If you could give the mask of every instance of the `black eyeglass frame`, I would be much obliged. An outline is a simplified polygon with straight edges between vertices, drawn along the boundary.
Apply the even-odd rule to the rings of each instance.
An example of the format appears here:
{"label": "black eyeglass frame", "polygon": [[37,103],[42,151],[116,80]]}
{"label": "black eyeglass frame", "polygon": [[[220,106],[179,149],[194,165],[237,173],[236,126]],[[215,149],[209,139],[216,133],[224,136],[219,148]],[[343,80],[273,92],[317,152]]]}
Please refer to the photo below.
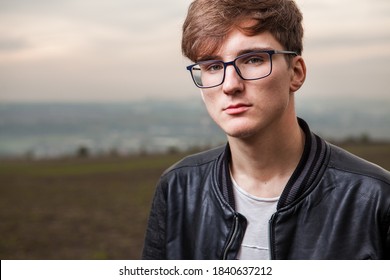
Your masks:
{"label": "black eyeglass frame", "polygon": [[[273,67],[272,58],[273,55],[278,54],[298,56],[298,53],[293,51],[277,50],[263,50],[261,51],[257,51],[243,54],[237,57],[233,60],[228,62],[226,62],[219,60],[214,60],[200,61],[194,64],[192,64],[186,67],[186,68],[190,73],[193,81],[195,85],[199,88],[205,89],[210,88],[216,87],[221,85],[224,83],[226,75],[226,67],[232,65],[235,69],[240,78],[244,80],[257,80],[265,78],[271,75]],[[270,70],[268,74],[259,78],[255,78],[247,79],[243,77],[237,65],[236,66],[236,61],[244,57],[260,53],[266,53],[269,55],[270,59]],[[219,84],[211,86],[202,86],[197,83],[195,79],[192,71],[193,67],[200,64],[206,62],[211,63],[222,63],[224,67],[223,79],[222,80]]]}

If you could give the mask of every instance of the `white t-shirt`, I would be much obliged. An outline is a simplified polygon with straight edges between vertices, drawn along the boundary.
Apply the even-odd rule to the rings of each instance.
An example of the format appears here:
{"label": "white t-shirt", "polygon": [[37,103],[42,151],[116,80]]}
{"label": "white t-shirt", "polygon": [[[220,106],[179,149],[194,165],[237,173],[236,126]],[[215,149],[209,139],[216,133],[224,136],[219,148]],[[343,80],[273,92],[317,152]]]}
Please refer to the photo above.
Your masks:
{"label": "white t-shirt", "polygon": [[278,201],[280,197],[272,198],[260,198],[252,195],[241,189],[231,175],[236,207],[237,212],[238,212],[245,216],[247,220],[247,227],[240,250],[236,259],[249,260],[266,260],[270,259],[269,246],[269,221],[271,217],[276,211]]}

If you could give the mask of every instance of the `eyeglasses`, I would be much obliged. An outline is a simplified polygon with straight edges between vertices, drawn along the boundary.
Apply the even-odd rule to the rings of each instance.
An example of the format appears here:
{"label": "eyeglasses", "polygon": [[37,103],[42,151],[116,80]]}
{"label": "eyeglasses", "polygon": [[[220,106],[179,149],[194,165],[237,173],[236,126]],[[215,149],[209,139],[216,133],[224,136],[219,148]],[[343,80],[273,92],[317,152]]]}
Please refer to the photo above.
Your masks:
{"label": "eyeglasses", "polygon": [[227,66],[232,65],[240,77],[244,80],[256,80],[264,78],[268,76],[272,73],[272,56],[276,54],[292,55],[297,56],[298,54],[292,51],[264,50],[266,51],[258,51],[245,54],[239,56],[232,61],[228,62],[224,62],[219,60],[213,60],[201,61],[195,64],[189,65],[187,68],[190,72],[195,85],[200,88],[209,88],[216,87],[224,83]]}

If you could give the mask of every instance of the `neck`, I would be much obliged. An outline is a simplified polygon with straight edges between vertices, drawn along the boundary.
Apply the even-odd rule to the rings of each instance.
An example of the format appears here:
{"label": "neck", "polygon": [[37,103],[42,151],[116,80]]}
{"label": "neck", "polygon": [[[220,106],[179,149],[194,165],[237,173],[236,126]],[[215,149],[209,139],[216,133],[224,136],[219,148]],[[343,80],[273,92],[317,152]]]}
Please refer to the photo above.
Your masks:
{"label": "neck", "polygon": [[272,129],[268,129],[266,133],[243,139],[229,137],[229,142],[232,156],[231,169],[232,175],[239,186],[253,195],[260,197],[279,197],[298,164],[302,155],[304,147],[304,133],[299,126],[297,119],[294,117],[286,124],[285,119],[283,125],[277,125],[276,123]]}

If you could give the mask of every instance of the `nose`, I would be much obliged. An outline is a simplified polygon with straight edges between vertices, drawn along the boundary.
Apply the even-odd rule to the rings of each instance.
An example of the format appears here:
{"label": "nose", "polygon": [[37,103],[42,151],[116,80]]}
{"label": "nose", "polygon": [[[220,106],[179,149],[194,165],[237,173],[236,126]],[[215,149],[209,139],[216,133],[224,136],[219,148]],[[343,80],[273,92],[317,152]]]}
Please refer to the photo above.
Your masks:
{"label": "nose", "polygon": [[223,92],[228,95],[233,95],[238,93],[242,91],[244,87],[244,85],[243,81],[239,75],[238,74],[234,66],[232,65],[227,65],[225,71],[225,79],[223,84],[222,87]]}

